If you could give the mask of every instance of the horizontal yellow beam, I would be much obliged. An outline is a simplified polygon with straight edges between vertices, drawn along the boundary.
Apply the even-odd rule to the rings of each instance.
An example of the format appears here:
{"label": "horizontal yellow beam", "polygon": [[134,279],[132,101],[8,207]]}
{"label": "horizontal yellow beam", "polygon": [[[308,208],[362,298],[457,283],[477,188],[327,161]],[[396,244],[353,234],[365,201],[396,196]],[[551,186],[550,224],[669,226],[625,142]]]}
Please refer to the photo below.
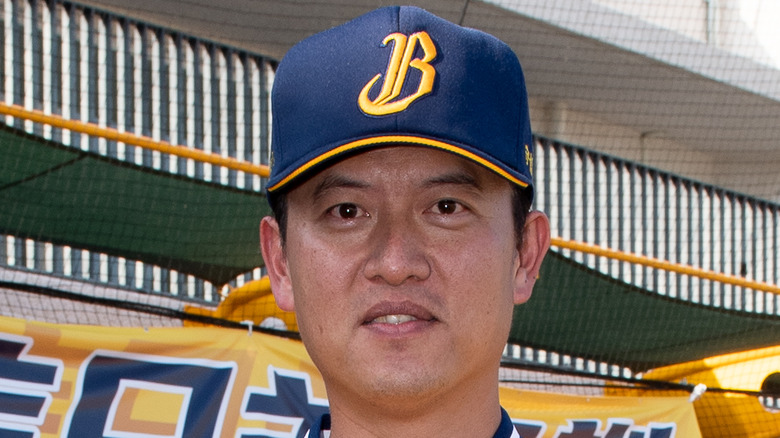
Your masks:
{"label": "horizontal yellow beam", "polygon": [[40,111],[27,109],[17,105],[0,102],[0,114],[3,114],[77,132],[137,146],[142,148],[215,165],[267,178],[270,172],[268,166],[254,164],[185,146],[175,145],[132,133],[122,132],[112,128],[103,127],[87,122],[66,119],[58,115],[44,113]]}
{"label": "horizontal yellow beam", "polygon": [[780,286],[751,280],[745,278],[674,263],[642,255],[634,254],[601,247],[596,245],[557,238],[551,238],[551,244],[557,247],[609,258],[654,268],[727,284],[738,286],[771,293],[780,294]]}

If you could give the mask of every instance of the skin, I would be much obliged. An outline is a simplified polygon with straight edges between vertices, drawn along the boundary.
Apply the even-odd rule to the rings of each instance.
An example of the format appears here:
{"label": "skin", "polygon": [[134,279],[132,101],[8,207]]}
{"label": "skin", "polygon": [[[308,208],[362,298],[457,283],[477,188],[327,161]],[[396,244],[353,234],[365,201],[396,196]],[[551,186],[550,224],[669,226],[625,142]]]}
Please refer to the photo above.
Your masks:
{"label": "skin", "polygon": [[521,249],[514,238],[510,183],[487,169],[455,155],[430,148],[399,146],[370,150],[342,160],[311,177],[288,194],[288,236],[283,247],[276,220],[267,216],[261,223],[261,246],[277,303],[283,310],[296,311],[300,332],[309,353],[323,375],[331,405],[332,437],[449,436],[492,437],[500,421],[497,380],[500,357],[510,329],[513,305],[527,301],[549,242],[549,223],[540,212],[529,212]]}

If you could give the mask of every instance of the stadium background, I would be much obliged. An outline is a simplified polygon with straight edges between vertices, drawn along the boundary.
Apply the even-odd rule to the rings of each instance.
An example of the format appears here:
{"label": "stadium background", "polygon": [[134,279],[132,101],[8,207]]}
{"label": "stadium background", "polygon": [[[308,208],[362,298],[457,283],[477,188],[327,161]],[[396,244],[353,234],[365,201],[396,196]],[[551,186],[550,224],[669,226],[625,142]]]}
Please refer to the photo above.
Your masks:
{"label": "stadium background", "polygon": [[[535,205],[550,215],[555,241],[533,301],[517,310],[501,376],[506,385],[569,394],[689,393],[699,381],[709,386],[696,411],[705,436],[738,436],[728,425],[747,421],[767,436],[780,436],[778,412],[780,313],[778,257],[780,89],[780,7],[769,1],[438,1],[413,2],[449,20],[493,33],[513,46],[526,70],[537,149],[535,172],[541,188]],[[294,330],[294,318],[279,312],[261,291],[262,263],[257,248],[257,221],[266,211],[263,195],[271,117],[268,98],[276,62],[297,40],[383,4],[370,1],[196,1],[82,2],[3,0],[0,89],[5,125],[0,131],[0,233],[0,315],[59,323],[154,327],[208,323],[239,328],[247,320],[280,328],[276,316]],[[722,399],[755,402],[742,410],[723,411]]]}

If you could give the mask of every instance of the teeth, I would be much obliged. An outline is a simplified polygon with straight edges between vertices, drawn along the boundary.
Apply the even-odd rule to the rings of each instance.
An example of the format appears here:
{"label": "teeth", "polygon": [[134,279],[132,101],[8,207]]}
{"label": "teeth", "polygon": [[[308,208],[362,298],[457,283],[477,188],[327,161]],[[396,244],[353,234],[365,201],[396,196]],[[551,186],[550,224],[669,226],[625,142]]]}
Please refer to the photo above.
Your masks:
{"label": "teeth", "polygon": [[371,322],[376,323],[384,323],[396,325],[407,322],[416,320],[418,319],[410,315],[387,315],[375,319]]}

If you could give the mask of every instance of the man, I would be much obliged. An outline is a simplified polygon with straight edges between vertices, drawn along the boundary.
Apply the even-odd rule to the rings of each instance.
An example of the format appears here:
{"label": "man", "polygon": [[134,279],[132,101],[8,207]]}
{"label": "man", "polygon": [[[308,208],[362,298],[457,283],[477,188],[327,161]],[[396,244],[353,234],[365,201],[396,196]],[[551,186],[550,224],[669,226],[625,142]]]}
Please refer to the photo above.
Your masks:
{"label": "man", "polygon": [[277,303],[282,309],[296,312],[302,340],[325,382],[332,414],[311,428],[309,437],[353,437],[505,437],[518,436],[498,399],[498,368],[511,323],[513,305],[527,301],[549,243],[549,223],[542,213],[529,211],[532,194],[532,142],[524,82],[518,59],[504,43],[484,33],[457,26],[415,7],[392,7],[378,10],[305,40],[291,49],[277,68],[272,98],[274,115],[271,174],[267,194],[275,215],[261,221],[261,246]]}

